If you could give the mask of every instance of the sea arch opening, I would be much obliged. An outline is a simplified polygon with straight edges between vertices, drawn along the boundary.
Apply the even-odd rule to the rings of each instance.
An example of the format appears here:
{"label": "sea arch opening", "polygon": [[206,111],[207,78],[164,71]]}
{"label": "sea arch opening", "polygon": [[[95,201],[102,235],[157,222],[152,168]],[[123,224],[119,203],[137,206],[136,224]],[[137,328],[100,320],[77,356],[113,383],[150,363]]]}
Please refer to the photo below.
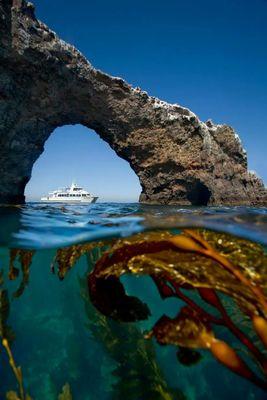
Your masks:
{"label": "sea arch opening", "polygon": [[211,197],[211,193],[207,186],[202,182],[200,180],[196,179],[190,185],[187,190],[188,191],[187,198],[193,206],[207,206],[209,202]]}
{"label": "sea arch opening", "polygon": [[32,169],[31,177],[25,188],[25,198],[26,202],[33,201],[39,201],[41,197],[45,195],[51,190],[70,185],[73,180],[91,193],[99,197],[98,201],[115,202],[137,202],[141,191],[139,179],[127,161],[118,156],[108,143],[101,139],[96,132],[82,125],[79,124],[75,125],[66,125],[56,128],[45,142],[44,150],[35,162]]}

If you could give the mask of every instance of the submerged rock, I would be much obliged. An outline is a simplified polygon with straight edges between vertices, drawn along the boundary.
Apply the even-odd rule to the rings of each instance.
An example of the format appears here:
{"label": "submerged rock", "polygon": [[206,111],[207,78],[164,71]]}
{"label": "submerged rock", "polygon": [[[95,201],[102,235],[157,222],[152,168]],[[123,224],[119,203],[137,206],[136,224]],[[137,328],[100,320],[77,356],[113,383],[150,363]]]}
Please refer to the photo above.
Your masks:
{"label": "submerged rock", "polygon": [[247,157],[239,138],[231,127],[224,125],[215,125],[210,120],[204,123],[191,111],[176,104],[170,104],[150,96],[139,88],[133,88],[121,78],[112,77],[94,68],[78,50],[63,41],[44,24],[36,19],[33,5],[22,0],[0,0],[0,172],[0,203],[18,203],[24,201],[24,189],[31,176],[32,166],[43,151],[45,142],[54,129],[65,124],[81,124],[93,130],[114,149],[119,156],[128,161],[139,178],[142,189],[139,201],[146,203],[193,205],[262,205],[267,204],[267,193],[261,180],[254,174],[247,171]]}

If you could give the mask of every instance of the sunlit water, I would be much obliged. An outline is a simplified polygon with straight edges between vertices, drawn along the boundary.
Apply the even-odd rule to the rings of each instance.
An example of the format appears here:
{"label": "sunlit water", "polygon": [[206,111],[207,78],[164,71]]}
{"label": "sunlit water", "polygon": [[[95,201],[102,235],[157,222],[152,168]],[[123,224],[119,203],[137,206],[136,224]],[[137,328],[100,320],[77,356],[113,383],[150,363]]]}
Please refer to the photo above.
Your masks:
{"label": "sunlit water", "polygon": [[[117,399],[150,400],[147,394],[149,385],[153,385],[152,369],[161,375],[154,382],[163,381],[170,397],[151,397],[151,399],[225,400],[236,399],[267,399],[266,393],[221,366],[204,350],[201,361],[189,367],[178,364],[175,349],[171,346],[159,346],[153,340],[146,354],[138,358],[136,354],[142,351],[143,335],[164,313],[174,317],[182,303],[177,299],[161,300],[157,290],[149,277],[122,277],[128,292],[135,295],[150,305],[151,317],[144,322],[132,324],[133,331],[110,321],[110,327],[119,345],[111,352],[108,342],[99,331],[99,316],[82,295],[86,290],[86,276],[89,268],[93,267],[86,256],[82,256],[62,282],[51,272],[50,268],[56,249],[73,244],[127,236],[147,230],[164,229],[178,230],[184,227],[199,227],[225,232],[267,245],[267,208],[185,208],[170,206],[144,206],[137,204],[96,204],[88,206],[49,205],[38,203],[30,203],[21,207],[0,207],[0,265],[4,272],[4,285],[8,288],[11,304],[8,322],[17,336],[11,347],[15,360],[22,368],[25,386],[34,400],[56,400],[65,383],[69,382],[74,400],[109,400]],[[12,294],[18,285],[18,281],[8,281],[9,248],[36,249],[31,267],[29,284],[21,297],[12,299]],[[6,392],[17,389],[16,381],[9,366],[6,354],[1,347],[0,356],[0,399],[5,399]]]}

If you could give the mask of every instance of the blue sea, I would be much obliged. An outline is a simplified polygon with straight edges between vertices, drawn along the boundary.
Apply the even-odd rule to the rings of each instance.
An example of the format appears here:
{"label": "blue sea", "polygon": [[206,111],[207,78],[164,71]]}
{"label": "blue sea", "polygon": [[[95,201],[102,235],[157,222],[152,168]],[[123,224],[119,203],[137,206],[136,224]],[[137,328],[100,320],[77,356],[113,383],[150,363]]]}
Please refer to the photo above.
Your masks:
{"label": "blue sea", "polygon": [[[6,323],[12,331],[10,346],[16,365],[22,368],[24,391],[34,400],[74,399],[79,400],[194,400],[267,400],[267,392],[242,377],[238,376],[221,364],[206,350],[200,350],[199,362],[189,364],[179,362],[175,345],[158,345],[155,339],[144,339],[145,335],[162,315],[174,317],[184,304],[177,298],[162,299],[150,276],[123,276],[121,280],[128,294],[136,296],[149,306],[151,316],[140,322],[119,322],[104,316],[91,304],[87,288],[87,275],[94,267],[94,260],[99,255],[96,248],[91,255],[84,253],[62,280],[50,269],[57,250],[68,246],[129,237],[138,233],[163,230],[178,233],[184,228],[202,228],[243,238],[267,247],[267,208],[253,208],[153,206],[136,204],[98,203],[90,205],[79,205],[28,203],[21,206],[1,206],[0,211],[0,269],[4,272],[0,290],[6,290],[9,301]],[[12,249],[34,250],[28,279],[23,292],[18,296],[14,296],[20,284],[21,274],[10,281],[8,274]],[[19,392],[18,384],[4,348],[0,344],[0,399],[6,399],[6,394],[11,391]],[[217,335],[231,343],[229,333],[218,327]],[[15,265],[19,270],[19,263],[15,260]]]}

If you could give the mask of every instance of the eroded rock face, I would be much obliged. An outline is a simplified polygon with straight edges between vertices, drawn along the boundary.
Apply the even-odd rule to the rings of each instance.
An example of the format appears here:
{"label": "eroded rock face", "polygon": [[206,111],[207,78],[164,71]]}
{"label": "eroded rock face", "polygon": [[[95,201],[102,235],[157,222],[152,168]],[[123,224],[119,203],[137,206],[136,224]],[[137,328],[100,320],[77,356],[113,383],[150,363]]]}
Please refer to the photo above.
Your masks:
{"label": "eroded rock face", "polygon": [[247,158],[239,139],[231,127],[224,125],[215,125],[210,121],[203,124],[193,112],[176,104],[169,104],[153,97],[137,88],[133,88],[122,79],[113,77],[95,69],[77,49],[61,40],[46,26],[35,18],[33,5],[22,0],[0,0],[0,179],[0,203],[16,203],[24,201],[24,188],[30,178],[33,164],[43,151],[45,142],[55,128],[68,124],[82,124],[96,131],[116,152],[121,157],[128,161],[138,176],[142,187],[140,201],[146,203],[177,204],[197,204],[262,205],[267,203],[267,193],[261,180],[247,170]]}

